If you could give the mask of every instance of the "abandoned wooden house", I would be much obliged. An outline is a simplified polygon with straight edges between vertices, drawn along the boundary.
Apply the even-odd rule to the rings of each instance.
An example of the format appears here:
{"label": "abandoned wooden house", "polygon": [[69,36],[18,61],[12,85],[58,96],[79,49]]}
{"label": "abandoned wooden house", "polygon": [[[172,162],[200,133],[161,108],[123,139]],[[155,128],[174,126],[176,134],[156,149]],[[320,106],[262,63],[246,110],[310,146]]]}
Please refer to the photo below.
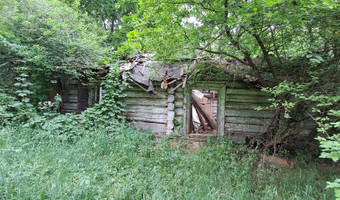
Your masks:
{"label": "abandoned wooden house", "polygon": [[54,96],[58,94],[61,96],[62,100],[58,110],[62,113],[80,113],[93,105],[101,100],[102,94],[102,87],[100,86],[101,80],[88,81],[80,80],[73,77],[66,77],[63,79],[61,79],[51,85],[52,90],[51,90],[49,95],[52,102],[53,100]]}
{"label": "abandoned wooden house", "polygon": [[127,97],[124,100],[127,106],[124,114],[128,121],[132,122],[135,127],[145,130],[149,129],[156,134],[161,135],[174,133],[188,137],[201,136],[223,136],[227,135],[235,140],[244,141],[244,137],[264,133],[273,115],[272,111],[265,110],[257,111],[254,109],[260,106],[264,107],[269,105],[268,100],[268,95],[256,87],[256,81],[250,81],[252,77],[248,77],[246,82],[239,72],[240,66],[234,67],[238,64],[233,61],[219,61],[215,63],[220,69],[219,73],[212,72],[212,67],[207,68],[210,70],[204,72],[195,70],[191,71],[192,76],[187,73],[191,70],[200,68],[195,63],[181,62],[169,65],[152,62],[150,56],[146,55],[140,55],[131,58],[128,62],[122,65],[120,68],[124,78],[126,71],[132,79],[131,87],[126,90]]}
{"label": "abandoned wooden house", "polygon": [[[268,127],[274,115],[272,110],[255,110],[255,108],[269,106],[268,94],[259,89],[255,78],[242,75],[246,67],[233,60],[208,60],[198,63],[193,60],[167,64],[152,61],[152,55],[134,55],[125,63],[121,65],[120,70],[123,79],[129,76],[132,86],[126,89],[126,96],[123,100],[126,106],[124,115],[129,123],[143,130],[150,130],[157,135],[175,134],[188,137],[227,136],[237,142],[243,142],[246,137],[255,137],[267,132]],[[101,78],[87,81],[66,77],[52,85],[53,89],[51,96],[59,93],[63,99],[59,111],[63,113],[80,113],[101,100],[102,94]],[[308,134],[311,129],[306,127],[303,134]]]}

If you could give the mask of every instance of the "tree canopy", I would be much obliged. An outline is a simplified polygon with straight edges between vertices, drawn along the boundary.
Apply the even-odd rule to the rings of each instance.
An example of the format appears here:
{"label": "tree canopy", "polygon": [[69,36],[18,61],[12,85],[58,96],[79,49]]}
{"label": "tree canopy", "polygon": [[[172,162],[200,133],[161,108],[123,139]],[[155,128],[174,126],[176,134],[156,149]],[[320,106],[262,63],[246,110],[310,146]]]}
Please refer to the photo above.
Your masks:
{"label": "tree canopy", "polygon": [[[251,67],[264,85],[266,79],[277,79],[282,68],[290,65],[290,58],[304,57],[308,56],[312,62],[318,63],[322,62],[335,63],[339,61],[339,41],[340,35],[338,31],[340,13],[336,3],[331,1],[326,1],[319,3],[304,0],[296,1],[279,0],[265,1],[236,1],[232,0],[202,1],[195,1],[177,0],[173,1],[163,0],[139,0],[141,17],[137,18],[134,31],[130,36],[130,40],[142,43],[144,51],[157,52],[157,57],[196,57],[199,52],[203,51],[205,55],[211,55],[235,59]],[[260,58],[261,62],[255,63],[253,58]]]}
{"label": "tree canopy", "polygon": [[3,89],[8,89],[12,88],[9,92],[14,91],[12,83],[17,82],[16,78],[22,78],[29,79],[32,85],[23,85],[30,91],[37,95],[46,93],[48,83],[56,78],[65,74],[84,74],[88,69],[99,67],[98,62],[104,55],[107,49],[105,42],[104,44],[105,35],[101,29],[90,17],[84,14],[80,14],[74,9],[64,4],[57,0],[27,0],[15,1],[5,0],[0,2],[0,60],[1,66],[0,71],[1,77],[5,78],[0,83]]}

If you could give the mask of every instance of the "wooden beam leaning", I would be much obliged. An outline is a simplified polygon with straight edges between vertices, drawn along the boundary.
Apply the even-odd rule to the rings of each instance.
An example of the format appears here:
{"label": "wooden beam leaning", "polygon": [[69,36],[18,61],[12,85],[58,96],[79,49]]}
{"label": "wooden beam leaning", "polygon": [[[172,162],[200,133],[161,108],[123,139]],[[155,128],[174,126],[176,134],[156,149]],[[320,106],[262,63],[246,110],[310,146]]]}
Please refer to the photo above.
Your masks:
{"label": "wooden beam leaning", "polygon": [[195,108],[199,109],[198,110],[207,121],[214,131],[215,130],[217,129],[217,126],[215,120],[213,118],[209,117],[209,115],[204,109],[202,106],[197,100],[194,96],[195,95],[191,95],[192,99],[192,102]]}

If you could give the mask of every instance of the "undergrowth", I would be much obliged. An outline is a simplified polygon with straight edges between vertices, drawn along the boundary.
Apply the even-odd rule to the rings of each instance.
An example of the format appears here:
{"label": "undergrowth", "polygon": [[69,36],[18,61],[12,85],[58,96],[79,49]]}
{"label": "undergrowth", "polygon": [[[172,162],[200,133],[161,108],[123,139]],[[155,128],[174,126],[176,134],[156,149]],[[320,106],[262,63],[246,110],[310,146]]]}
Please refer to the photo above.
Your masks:
{"label": "undergrowth", "polygon": [[[257,165],[257,153],[236,145],[226,139],[210,140],[202,147],[198,153],[194,153],[186,148],[183,141],[176,145],[170,144],[168,139],[164,138],[156,142],[152,138],[151,133],[141,133],[120,123],[114,123],[110,126],[100,126],[83,128],[79,125],[73,124],[64,129],[58,128],[58,117],[55,122],[46,123],[40,127],[16,125],[9,125],[0,129],[0,199],[300,199],[334,199],[334,192],[330,189],[325,189],[326,181],[333,180],[339,171],[336,167],[321,167],[313,162],[308,164],[300,162],[295,169],[280,169],[273,167],[264,169]],[[60,131],[71,132],[70,137]]]}

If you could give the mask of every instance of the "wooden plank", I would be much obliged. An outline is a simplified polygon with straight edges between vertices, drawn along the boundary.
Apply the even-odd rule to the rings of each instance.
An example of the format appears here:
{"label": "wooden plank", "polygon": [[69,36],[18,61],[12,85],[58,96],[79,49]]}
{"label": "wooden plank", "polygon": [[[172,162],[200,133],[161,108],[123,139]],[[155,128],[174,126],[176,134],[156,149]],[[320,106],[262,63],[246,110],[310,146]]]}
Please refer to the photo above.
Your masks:
{"label": "wooden plank", "polygon": [[184,106],[183,123],[183,135],[187,137],[191,130],[190,129],[190,123],[192,122],[191,117],[191,110],[192,112],[191,105],[191,91],[187,86],[184,91],[184,100],[183,98]]}
{"label": "wooden plank", "polygon": [[156,97],[155,97],[150,93],[144,92],[143,90],[143,92],[127,91],[124,93],[128,96],[125,97],[132,98],[152,98],[156,99],[167,98],[167,94],[165,92],[161,92],[157,91],[158,92]]}
{"label": "wooden plank", "polygon": [[226,123],[242,124],[255,125],[262,125],[269,124],[271,120],[272,119],[262,119],[252,118],[236,117],[226,117]]}
{"label": "wooden plank", "polygon": [[162,114],[138,113],[124,113],[121,115],[126,116],[127,119],[133,121],[142,121],[146,122],[159,123],[166,124],[167,120],[167,116],[166,114]]}
{"label": "wooden plank", "polygon": [[225,116],[228,117],[241,117],[256,118],[260,119],[265,118],[269,118],[273,117],[274,113],[270,111],[263,111],[245,110],[232,110],[230,109],[225,111]]}
{"label": "wooden plank", "polygon": [[164,99],[157,99],[143,98],[139,99],[135,98],[125,98],[124,97],[123,102],[129,106],[130,105],[138,105],[149,106],[166,107],[167,105],[167,101]]}
{"label": "wooden plank", "polygon": [[217,129],[217,125],[214,119],[211,117],[210,116],[205,110],[202,106],[192,94],[192,100],[193,104],[197,111],[201,113],[203,117],[207,120],[208,124],[212,127],[213,130]]}
{"label": "wooden plank", "polygon": [[143,113],[147,113],[162,114],[166,114],[167,112],[167,107],[162,108],[160,107],[144,106],[129,106],[125,107],[126,112]]}
{"label": "wooden plank", "polygon": [[224,134],[225,115],[225,102],[226,94],[226,85],[222,85],[222,86],[218,91],[218,106],[217,111],[218,117],[217,121],[218,131],[219,136],[223,136]]}
{"label": "wooden plank", "polygon": [[258,96],[262,96],[269,97],[269,94],[261,91],[257,89],[227,89],[226,94],[229,95],[245,95]]}
{"label": "wooden plank", "polygon": [[157,133],[162,134],[166,132],[166,128],[167,128],[166,124],[152,123],[145,122],[139,121],[134,121],[132,124],[137,128],[138,128],[145,131],[149,129],[151,129],[153,133]]}
{"label": "wooden plank", "polygon": [[196,112],[197,114],[201,125],[203,125],[203,130],[206,131],[207,129],[207,127],[203,118],[202,114],[196,110]]}
{"label": "wooden plank", "polygon": [[226,123],[225,126],[225,131],[230,132],[228,133],[237,132],[247,132],[258,133],[262,133],[266,132],[266,127],[264,126],[258,125],[254,125],[240,124]]}

